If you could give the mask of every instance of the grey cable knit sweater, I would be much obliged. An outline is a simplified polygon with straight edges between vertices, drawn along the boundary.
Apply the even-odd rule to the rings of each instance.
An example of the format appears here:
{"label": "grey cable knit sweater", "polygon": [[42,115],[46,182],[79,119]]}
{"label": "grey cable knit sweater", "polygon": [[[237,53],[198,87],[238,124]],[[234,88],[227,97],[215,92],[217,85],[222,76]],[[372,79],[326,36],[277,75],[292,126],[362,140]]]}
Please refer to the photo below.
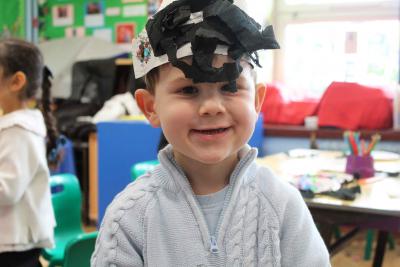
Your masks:
{"label": "grey cable knit sweater", "polygon": [[275,177],[267,168],[258,166],[254,161],[258,151],[247,146],[240,152],[240,160],[230,178],[230,184],[215,235],[211,236],[200,208],[186,177],[173,158],[172,148],[169,144],[159,155],[160,165],[153,171],[139,178],[116,197],[108,208],[101,226],[91,264],[93,266],[220,266],[276,266],[299,267],[321,267],[330,266],[327,250],[316,228],[308,210],[298,191],[287,183]]}

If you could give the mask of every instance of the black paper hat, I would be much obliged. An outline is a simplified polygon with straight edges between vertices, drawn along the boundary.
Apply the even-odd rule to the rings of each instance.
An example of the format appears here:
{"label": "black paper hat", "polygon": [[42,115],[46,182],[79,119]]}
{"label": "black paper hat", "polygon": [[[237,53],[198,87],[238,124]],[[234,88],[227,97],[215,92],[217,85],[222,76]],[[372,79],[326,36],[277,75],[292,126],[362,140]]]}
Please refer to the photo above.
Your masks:
{"label": "black paper hat", "polygon": [[[278,49],[279,45],[275,38],[272,26],[268,26],[262,29],[259,23],[248,15],[249,1],[243,0],[164,0],[158,12],[148,20],[146,27],[133,42],[133,61],[136,78],[140,78],[156,67],[169,62],[174,66],[182,70],[186,77],[192,79],[194,83],[227,81],[234,84],[241,71],[240,60],[245,58],[253,65],[260,66],[257,51],[263,49]],[[231,63],[225,63],[221,68],[214,68],[211,63],[215,54],[227,55],[235,61]],[[179,59],[192,55],[192,65]]]}

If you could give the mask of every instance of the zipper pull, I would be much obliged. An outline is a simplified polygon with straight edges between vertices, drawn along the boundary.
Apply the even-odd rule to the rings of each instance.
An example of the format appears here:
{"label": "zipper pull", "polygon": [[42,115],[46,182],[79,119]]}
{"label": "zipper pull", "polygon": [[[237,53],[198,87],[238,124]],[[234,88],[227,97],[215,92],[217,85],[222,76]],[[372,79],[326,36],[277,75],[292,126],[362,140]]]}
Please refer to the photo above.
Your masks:
{"label": "zipper pull", "polygon": [[210,252],[214,254],[216,254],[220,251],[219,250],[216,240],[215,236],[211,236],[210,241]]}

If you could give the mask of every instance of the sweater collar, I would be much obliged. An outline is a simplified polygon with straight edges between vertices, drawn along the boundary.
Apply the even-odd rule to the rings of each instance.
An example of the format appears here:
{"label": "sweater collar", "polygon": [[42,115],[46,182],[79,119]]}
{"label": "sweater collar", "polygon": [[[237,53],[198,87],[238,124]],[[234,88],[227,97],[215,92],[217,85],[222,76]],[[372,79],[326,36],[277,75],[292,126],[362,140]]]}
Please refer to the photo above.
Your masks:
{"label": "sweater collar", "polygon": [[[160,162],[168,172],[168,178],[164,177],[169,180],[163,182],[173,191],[185,190],[187,192],[192,192],[189,182],[186,176],[184,171],[178,164],[175,160],[173,153],[173,147],[169,143],[164,149],[160,151],[158,157]],[[258,152],[256,148],[252,148],[246,144],[239,152],[239,161],[236,166],[231,175],[229,184],[233,185],[237,184],[237,181],[240,180],[244,173],[257,156]]]}
{"label": "sweater collar", "polygon": [[4,115],[0,117],[0,131],[15,126],[19,126],[40,136],[45,137],[46,135],[46,127],[44,121],[43,115],[39,110],[35,109],[20,109],[22,110],[17,110]]}

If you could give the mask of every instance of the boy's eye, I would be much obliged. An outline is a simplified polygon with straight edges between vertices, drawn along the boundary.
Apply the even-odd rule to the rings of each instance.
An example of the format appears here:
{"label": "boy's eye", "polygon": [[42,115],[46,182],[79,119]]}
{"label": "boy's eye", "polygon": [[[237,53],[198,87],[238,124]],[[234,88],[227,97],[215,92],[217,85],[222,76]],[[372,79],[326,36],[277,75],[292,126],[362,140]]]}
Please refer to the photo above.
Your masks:
{"label": "boy's eye", "polygon": [[236,93],[238,91],[236,83],[235,82],[233,83],[229,83],[225,85],[224,84],[221,88],[221,91],[231,93]]}
{"label": "boy's eye", "polygon": [[185,87],[180,90],[180,93],[187,95],[192,95],[198,93],[198,89],[194,87],[190,86],[186,87]]}

